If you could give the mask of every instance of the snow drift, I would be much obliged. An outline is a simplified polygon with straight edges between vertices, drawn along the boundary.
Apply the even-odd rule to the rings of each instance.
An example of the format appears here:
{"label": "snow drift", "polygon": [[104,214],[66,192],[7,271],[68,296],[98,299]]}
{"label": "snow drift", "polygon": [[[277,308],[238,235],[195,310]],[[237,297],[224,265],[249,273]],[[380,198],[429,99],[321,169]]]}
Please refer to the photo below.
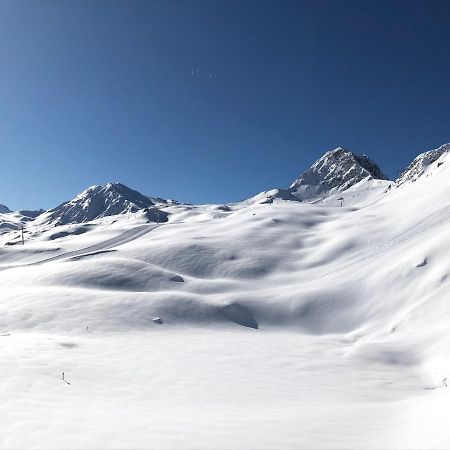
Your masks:
{"label": "snow drift", "polygon": [[[293,201],[284,191],[268,191],[245,202],[223,205],[158,205],[159,210],[167,215],[167,223],[150,223],[142,203],[137,213],[121,209],[120,215],[105,215],[88,223],[51,227],[39,218],[28,224],[26,245],[0,246],[0,341],[2,356],[0,399],[7,413],[0,431],[0,442],[8,449],[41,445],[47,448],[143,447],[168,448],[274,448],[395,448],[446,447],[450,445],[445,414],[449,394],[444,381],[450,374],[448,325],[450,274],[450,158],[448,150],[412,166],[413,182],[390,183],[373,164],[342,150],[327,156],[288,195],[317,194],[323,202]],[[83,210],[73,220],[84,220],[91,207],[79,198],[76,203]],[[334,202],[337,195],[346,197],[342,208]]]}

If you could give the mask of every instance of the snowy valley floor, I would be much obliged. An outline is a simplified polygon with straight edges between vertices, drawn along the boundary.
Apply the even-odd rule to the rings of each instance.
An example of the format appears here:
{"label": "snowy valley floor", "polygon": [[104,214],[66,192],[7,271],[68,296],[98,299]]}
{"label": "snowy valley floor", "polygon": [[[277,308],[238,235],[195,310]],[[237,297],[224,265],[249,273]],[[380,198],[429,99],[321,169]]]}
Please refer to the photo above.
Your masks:
{"label": "snowy valley floor", "polygon": [[[318,337],[280,330],[256,330],[252,329],[169,327],[155,325],[152,331],[119,334],[90,332],[70,337],[30,332],[2,336],[0,342],[2,354],[0,395],[3,413],[0,440],[3,448],[333,448],[429,448],[447,444],[439,440],[447,426],[444,410],[434,407],[450,401],[450,390],[440,387],[431,391],[430,381],[414,365],[407,369],[396,364],[381,364],[353,354],[358,344],[337,336]],[[60,378],[63,370],[70,386]]]}

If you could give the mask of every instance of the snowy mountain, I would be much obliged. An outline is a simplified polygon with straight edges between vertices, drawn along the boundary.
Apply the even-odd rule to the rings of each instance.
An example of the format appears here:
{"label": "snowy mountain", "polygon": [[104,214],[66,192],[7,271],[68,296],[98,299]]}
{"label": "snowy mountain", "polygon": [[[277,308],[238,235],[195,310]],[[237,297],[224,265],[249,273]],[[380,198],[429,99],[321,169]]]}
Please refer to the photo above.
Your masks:
{"label": "snowy mountain", "polygon": [[10,213],[11,211],[7,206],[0,204],[0,214]]}
{"label": "snowy mountain", "polygon": [[[374,177],[376,171],[345,154],[346,164],[327,164],[328,171],[315,171],[332,186],[323,202],[295,202],[282,190],[267,191],[249,201],[223,205],[170,205],[162,209],[170,214],[168,223],[149,223],[146,210],[84,224],[40,227],[30,224],[22,245],[20,229],[0,238],[0,343],[3,349],[0,370],[0,401],[5,411],[0,428],[0,441],[6,448],[148,448],[213,448],[247,449],[252,448],[450,448],[447,411],[450,398],[449,323],[450,257],[450,152],[445,152],[415,181],[393,190],[393,183]],[[98,213],[140,207],[139,198],[125,188],[109,185],[87,190],[59,211],[81,220],[99,203]],[[359,175],[365,175],[370,174],[348,187]],[[345,197],[342,207],[334,200]],[[355,176],[344,174],[344,165]],[[267,204],[269,196],[278,200]]]}
{"label": "snowy mountain", "polygon": [[297,197],[301,199],[313,199],[324,196],[330,193],[334,193],[338,191],[344,191],[365,179],[375,179],[388,180],[387,176],[383,174],[377,164],[365,155],[358,155],[340,147],[328,152],[318,160],[306,171],[290,185],[290,192]]}
{"label": "snowy mountain", "polygon": [[63,225],[71,223],[81,223],[90,221],[104,217],[127,213],[133,213],[139,210],[149,208],[154,208],[155,204],[150,198],[120,183],[109,183],[105,185],[97,185],[90,187],[75,197],[75,198],[56,207],[39,216],[37,220],[40,223],[50,223],[54,225]]}
{"label": "snowy mountain", "polygon": [[415,158],[407,168],[400,176],[396,181],[397,185],[400,185],[406,182],[414,182],[426,172],[428,168],[444,154],[450,151],[450,143],[448,143],[443,145],[436,149],[422,153]]}

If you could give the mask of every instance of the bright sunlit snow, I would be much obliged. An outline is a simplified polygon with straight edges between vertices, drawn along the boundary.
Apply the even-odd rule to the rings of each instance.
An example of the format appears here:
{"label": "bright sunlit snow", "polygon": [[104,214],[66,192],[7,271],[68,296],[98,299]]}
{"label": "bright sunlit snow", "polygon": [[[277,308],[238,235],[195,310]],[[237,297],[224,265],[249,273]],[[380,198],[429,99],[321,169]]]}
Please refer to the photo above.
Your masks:
{"label": "bright sunlit snow", "polygon": [[[94,187],[61,206],[32,219],[18,213],[1,212],[0,283],[0,401],[3,411],[0,429],[1,448],[449,448],[447,410],[450,394],[445,382],[450,375],[450,300],[450,155],[446,149],[435,158],[423,158],[401,176],[401,183],[385,180],[379,168],[346,152],[344,163],[328,153],[326,168],[320,160],[287,190],[271,190],[236,204],[192,206],[146,197],[117,183]],[[20,229],[25,225],[23,246]]]}

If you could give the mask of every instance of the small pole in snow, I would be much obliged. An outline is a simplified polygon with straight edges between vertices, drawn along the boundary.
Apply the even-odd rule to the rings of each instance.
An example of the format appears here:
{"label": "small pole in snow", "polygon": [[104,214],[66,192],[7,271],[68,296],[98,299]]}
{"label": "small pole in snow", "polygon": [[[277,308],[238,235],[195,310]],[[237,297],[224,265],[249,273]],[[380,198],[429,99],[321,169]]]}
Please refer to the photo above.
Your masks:
{"label": "small pole in snow", "polygon": [[339,203],[340,201],[340,205],[342,208],[344,199],[345,198],[341,197],[339,198],[338,199]]}
{"label": "small pole in snow", "polygon": [[62,380],[69,385],[72,383],[68,382],[65,378],[65,375],[63,371],[62,374]]}
{"label": "small pole in snow", "polygon": [[22,224],[21,231],[22,245],[24,245],[24,228]]}

